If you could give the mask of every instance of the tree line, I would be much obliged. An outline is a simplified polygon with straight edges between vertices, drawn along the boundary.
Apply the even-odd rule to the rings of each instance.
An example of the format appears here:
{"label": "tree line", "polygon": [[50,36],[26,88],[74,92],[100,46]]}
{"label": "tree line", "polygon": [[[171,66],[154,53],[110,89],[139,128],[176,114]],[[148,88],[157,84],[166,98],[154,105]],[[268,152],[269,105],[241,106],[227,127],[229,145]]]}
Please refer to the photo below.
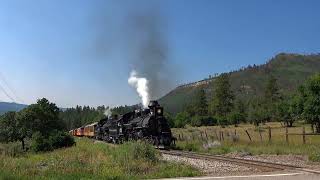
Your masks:
{"label": "tree line", "polygon": [[107,106],[99,106],[96,108],[88,106],[80,106],[78,105],[74,108],[68,108],[60,112],[59,116],[65,124],[66,125],[66,129],[69,130],[81,127],[81,126],[90,124],[94,122],[96,122],[106,117],[105,112],[110,108]]}
{"label": "tree line", "polygon": [[249,100],[237,98],[231,88],[229,80],[229,74],[222,74],[216,78],[216,79],[210,93],[201,88],[198,91],[192,99],[192,103],[185,106],[184,110],[174,116],[167,114],[171,127],[183,127],[188,124],[192,126],[215,125],[219,125],[223,126],[230,125],[237,125],[242,122],[247,123],[251,123],[258,126],[262,123],[273,121],[280,121],[288,127],[293,126],[293,123],[298,120],[302,120],[310,124],[315,127],[317,132],[320,132],[320,74],[317,74],[311,77],[301,86],[294,92],[290,94],[282,94],[279,88],[277,79],[271,75],[265,83],[264,92],[263,96],[257,96]]}

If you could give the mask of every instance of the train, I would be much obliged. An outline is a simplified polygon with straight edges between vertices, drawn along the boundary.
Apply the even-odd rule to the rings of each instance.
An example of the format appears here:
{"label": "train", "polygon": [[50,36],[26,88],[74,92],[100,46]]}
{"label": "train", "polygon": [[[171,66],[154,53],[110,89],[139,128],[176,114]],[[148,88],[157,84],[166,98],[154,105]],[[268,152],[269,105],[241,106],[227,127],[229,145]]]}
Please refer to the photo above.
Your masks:
{"label": "train", "polygon": [[140,109],[118,116],[119,115],[114,115],[101,120],[70,131],[69,132],[71,135],[79,137],[86,137],[104,141],[111,143],[122,143],[128,141],[144,140],[152,144],[158,148],[168,148],[175,144],[175,139],[173,136],[167,120],[164,116],[164,108],[156,101],[150,101],[148,108],[144,109]]}

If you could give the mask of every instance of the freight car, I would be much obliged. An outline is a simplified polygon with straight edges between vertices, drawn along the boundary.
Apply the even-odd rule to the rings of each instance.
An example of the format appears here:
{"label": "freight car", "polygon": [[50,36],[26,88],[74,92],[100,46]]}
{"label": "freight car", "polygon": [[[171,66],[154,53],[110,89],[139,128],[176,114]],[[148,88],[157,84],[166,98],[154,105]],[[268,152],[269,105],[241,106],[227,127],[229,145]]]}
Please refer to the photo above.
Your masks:
{"label": "freight car", "polygon": [[84,137],[84,127],[79,127],[81,128],[77,128],[76,131],[76,136],[82,137],[83,135]]}
{"label": "freight car", "polygon": [[156,147],[163,148],[169,147],[170,145],[174,144],[175,139],[172,135],[171,130],[168,124],[167,120],[164,116],[164,108],[160,106],[157,101],[150,101],[148,109],[143,109],[137,110],[124,114],[120,116],[113,116],[99,121],[81,128],[76,129],[76,136],[83,136],[97,139],[115,143],[121,143],[125,141],[138,140],[145,140],[156,146]]}
{"label": "freight car", "polygon": [[91,137],[92,138],[96,136],[96,127],[98,123],[96,122],[85,126],[84,129],[84,133],[83,135],[87,137]]}

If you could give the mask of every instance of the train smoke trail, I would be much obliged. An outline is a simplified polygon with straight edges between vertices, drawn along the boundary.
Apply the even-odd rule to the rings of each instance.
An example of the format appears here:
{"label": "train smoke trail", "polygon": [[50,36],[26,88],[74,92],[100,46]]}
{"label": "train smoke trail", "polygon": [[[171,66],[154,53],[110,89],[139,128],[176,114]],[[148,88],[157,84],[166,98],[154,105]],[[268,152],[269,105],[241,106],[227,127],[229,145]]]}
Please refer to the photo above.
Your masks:
{"label": "train smoke trail", "polygon": [[128,78],[128,83],[135,88],[137,92],[141,98],[143,107],[146,108],[147,108],[148,104],[150,100],[149,94],[148,81],[147,79],[143,77],[139,77],[137,76],[137,72],[133,70],[130,75],[129,80]]}

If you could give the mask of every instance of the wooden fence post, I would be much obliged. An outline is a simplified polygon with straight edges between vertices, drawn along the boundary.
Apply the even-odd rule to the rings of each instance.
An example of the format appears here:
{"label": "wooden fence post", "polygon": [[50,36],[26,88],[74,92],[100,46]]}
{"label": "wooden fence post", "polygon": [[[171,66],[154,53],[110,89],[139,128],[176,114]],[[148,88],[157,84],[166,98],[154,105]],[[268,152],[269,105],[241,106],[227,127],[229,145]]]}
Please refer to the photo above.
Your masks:
{"label": "wooden fence post", "polygon": [[222,135],[222,141],[224,141],[224,133],[225,132],[221,131]]}
{"label": "wooden fence post", "polygon": [[208,140],[208,136],[206,131],[205,129],[205,134],[206,140]]}
{"label": "wooden fence post", "polygon": [[181,135],[179,133],[179,141],[181,141]]}
{"label": "wooden fence post", "polygon": [[268,130],[269,143],[270,141],[271,143],[271,135],[272,137],[271,131],[271,127],[269,125]]}
{"label": "wooden fence post", "polygon": [[215,131],[216,139],[219,140],[220,140],[217,134],[217,131],[215,129],[214,133]]}
{"label": "wooden fence post", "polygon": [[249,138],[250,142],[252,141],[252,140],[248,131],[246,129],[245,131]]}
{"label": "wooden fence post", "polygon": [[261,129],[260,128],[258,129],[260,137],[260,141],[263,142]]}
{"label": "wooden fence post", "polygon": [[302,128],[303,140],[303,144],[306,144],[305,131],[305,127]]}
{"label": "wooden fence post", "polygon": [[236,129],[235,128],[234,134],[236,137],[237,133]]}
{"label": "wooden fence post", "polygon": [[286,126],[285,130],[286,130],[285,134],[286,138],[286,143],[288,144],[289,143],[288,136],[288,128]]}

